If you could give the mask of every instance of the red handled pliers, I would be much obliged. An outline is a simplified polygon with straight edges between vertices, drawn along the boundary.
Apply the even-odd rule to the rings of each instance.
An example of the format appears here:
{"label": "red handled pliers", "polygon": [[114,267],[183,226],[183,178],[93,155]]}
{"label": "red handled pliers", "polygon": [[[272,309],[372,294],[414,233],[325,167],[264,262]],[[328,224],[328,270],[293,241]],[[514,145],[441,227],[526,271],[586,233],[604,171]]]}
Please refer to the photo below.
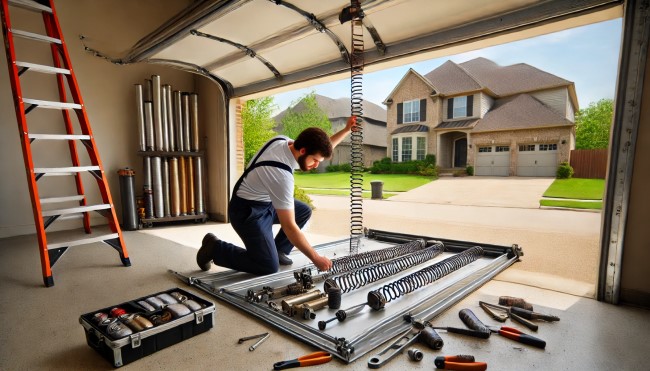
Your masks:
{"label": "red handled pliers", "polygon": [[544,349],[546,345],[545,341],[536,337],[526,334],[515,328],[504,326],[499,328],[488,326],[491,331],[497,333],[502,336],[506,337],[524,344],[530,345],[539,348]]}
{"label": "red handled pliers", "polygon": [[319,351],[300,357],[296,359],[278,362],[274,363],[274,370],[282,370],[290,368],[308,366],[321,364],[326,363],[332,360],[332,356],[328,353],[323,351]]}
{"label": "red handled pliers", "polygon": [[434,363],[437,369],[442,369],[460,371],[483,371],[487,369],[487,363],[483,362],[475,362],[474,356],[468,355],[459,355],[455,356],[439,356],[435,358]]}

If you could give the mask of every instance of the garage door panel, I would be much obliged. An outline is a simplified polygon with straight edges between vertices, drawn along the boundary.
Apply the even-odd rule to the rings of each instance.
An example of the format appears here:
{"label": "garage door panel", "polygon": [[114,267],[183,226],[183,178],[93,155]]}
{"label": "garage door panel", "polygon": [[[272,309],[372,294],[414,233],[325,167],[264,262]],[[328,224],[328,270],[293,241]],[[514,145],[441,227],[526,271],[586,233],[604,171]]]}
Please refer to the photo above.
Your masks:
{"label": "garage door panel", "polygon": [[483,153],[479,152],[476,157],[475,174],[477,176],[509,176],[510,158],[510,152],[494,152],[496,148],[492,147],[492,152]]}
{"label": "garage door panel", "polygon": [[535,150],[523,151],[517,152],[517,176],[527,177],[555,177],[557,168],[557,150],[545,151],[539,151],[539,145],[535,145]]}

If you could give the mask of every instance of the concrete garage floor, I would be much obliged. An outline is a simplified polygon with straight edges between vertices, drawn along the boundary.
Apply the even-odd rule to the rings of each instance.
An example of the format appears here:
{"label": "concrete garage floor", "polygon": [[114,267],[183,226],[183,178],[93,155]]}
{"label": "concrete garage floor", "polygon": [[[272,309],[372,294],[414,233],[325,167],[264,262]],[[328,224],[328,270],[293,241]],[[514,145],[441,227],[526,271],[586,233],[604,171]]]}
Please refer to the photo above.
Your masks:
{"label": "concrete garage floor", "polygon": [[[536,306],[536,311],[558,315],[561,322],[541,324],[536,336],[547,341],[546,350],[538,350],[495,335],[483,341],[439,331],[445,342],[442,351],[433,351],[420,344],[425,356],[421,363],[410,362],[406,355],[398,356],[385,366],[385,370],[434,369],[433,360],[438,355],[471,354],[494,370],[646,370],[650,345],[645,337],[650,331],[650,310],[605,304],[592,300],[596,275],[599,214],[552,210],[426,204],[401,201],[368,201],[364,202],[364,224],[370,228],[487,243],[520,244],[526,254],[524,258],[435,319],[437,325],[463,327],[457,311],[469,307],[487,324],[496,325],[478,307],[478,300],[495,302],[501,294],[522,297]],[[180,287],[216,303],[215,324],[213,329],[123,367],[128,370],[162,369],[167,370],[271,370],[274,362],[295,358],[317,350],[224,303],[179,281],[167,269],[196,275],[195,254],[203,234],[210,231],[231,242],[239,241],[229,224],[209,224],[166,227],[124,233],[133,267],[122,267],[114,250],[102,244],[72,248],[54,267],[55,287],[43,288],[35,235],[0,239],[0,291],[3,297],[0,307],[3,323],[0,335],[0,370],[105,370],[113,367],[86,345],[83,329],[78,321],[80,314],[175,287]],[[347,236],[349,216],[341,216],[350,200],[343,197],[314,196],[317,209],[306,234],[315,245]],[[236,342],[241,337],[270,331],[270,339],[253,352]],[[347,365],[338,360],[311,369],[318,370],[342,369],[367,370],[367,356]],[[294,270],[306,262],[301,254],[293,253]]]}

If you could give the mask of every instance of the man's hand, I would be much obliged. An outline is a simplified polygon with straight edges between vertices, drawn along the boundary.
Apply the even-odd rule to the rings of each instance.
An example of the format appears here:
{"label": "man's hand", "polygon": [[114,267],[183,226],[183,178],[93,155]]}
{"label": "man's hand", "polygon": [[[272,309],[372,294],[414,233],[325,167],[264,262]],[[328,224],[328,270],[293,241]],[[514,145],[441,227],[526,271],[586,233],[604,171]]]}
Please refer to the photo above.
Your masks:
{"label": "man's hand", "polygon": [[357,118],[356,116],[352,116],[348,118],[346,125],[346,130],[350,131],[354,130],[355,127],[357,127]]}
{"label": "man's hand", "polygon": [[330,259],[324,256],[320,255],[316,255],[316,256],[312,261],[315,265],[320,271],[327,271],[331,269],[332,265],[332,263]]}

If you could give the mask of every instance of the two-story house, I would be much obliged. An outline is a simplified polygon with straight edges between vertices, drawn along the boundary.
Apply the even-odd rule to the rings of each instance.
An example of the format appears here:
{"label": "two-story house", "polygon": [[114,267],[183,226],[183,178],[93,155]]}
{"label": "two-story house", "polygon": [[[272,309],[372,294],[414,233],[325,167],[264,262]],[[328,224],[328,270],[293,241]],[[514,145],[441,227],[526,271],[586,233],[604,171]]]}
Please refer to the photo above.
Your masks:
{"label": "two-story house", "polygon": [[464,168],[469,165],[474,167],[476,175],[507,176],[555,176],[558,163],[569,160],[570,152],[575,146],[575,129],[574,118],[578,105],[574,83],[524,63],[507,66],[501,66],[486,58],[478,58],[459,64],[449,61],[423,76],[412,69],[407,72],[383,103],[388,106],[387,129],[387,154],[395,162],[423,159],[428,154],[435,154],[440,168]]}

